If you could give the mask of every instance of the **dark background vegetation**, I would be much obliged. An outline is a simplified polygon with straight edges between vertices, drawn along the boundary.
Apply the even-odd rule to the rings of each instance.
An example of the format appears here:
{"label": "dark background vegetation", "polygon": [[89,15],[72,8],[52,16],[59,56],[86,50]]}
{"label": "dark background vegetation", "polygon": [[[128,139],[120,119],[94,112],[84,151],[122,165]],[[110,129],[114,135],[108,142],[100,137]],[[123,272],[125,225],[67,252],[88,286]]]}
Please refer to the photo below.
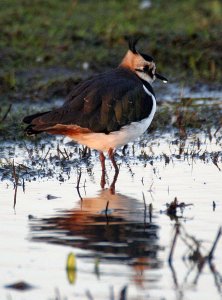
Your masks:
{"label": "dark background vegetation", "polygon": [[0,0],[0,77],[1,95],[5,97],[17,98],[30,97],[50,97],[56,95],[65,95],[67,91],[67,80],[76,82],[95,73],[117,66],[126,51],[126,36],[141,36],[139,46],[144,52],[151,53],[156,59],[159,71],[166,75],[173,81],[182,81],[187,80],[193,83],[197,81],[218,82],[222,79],[221,73],[222,67],[222,2],[218,0],[185,0],[181,1],[173,0],[152,0],[150,8],[142,8],[147,1],[134,0],[130,1],[123,0],[119,1],[69,0],[64,1],[56,0]]}
{"label": "dark background vegetation", "polygon": [[[158,71],[167,77],[170,83],[174,82],[182,86],[187,85],[198,90],[201,85],[214,89],[221,86],[222,74],[222,4],[221,0],[168,0],[156,0],[150,1],[144,0],[122,1],[66,0],[0,0],[0,133],[0,140],[11,138],[24,138],[22,120],[25,115],[38,111],[51,109],[54,104],[51,100],[46,106],[46,101],[66,96],[75,84],[81,80],[89,77],[96,73],[117,67],[128,48],[126,39],[130,36],[141,37],[137,47],[145,53],[150,54],[155,58]],[[209,106],[209,102],[199,106],[195,99],[185,99],[181,98],[181,103],[168,105],[159,103],[157,114],[150,129],[165,128],[171,124],[172,116],[176,116],[175,126],[184,132],[186,127],[199,128],[203,130],[203,126],[221,126],[221,108],[217,105]],[[161,94],[158,94],[158,100],[161,100]],[[37,102],[37,106],[31,105]]]}

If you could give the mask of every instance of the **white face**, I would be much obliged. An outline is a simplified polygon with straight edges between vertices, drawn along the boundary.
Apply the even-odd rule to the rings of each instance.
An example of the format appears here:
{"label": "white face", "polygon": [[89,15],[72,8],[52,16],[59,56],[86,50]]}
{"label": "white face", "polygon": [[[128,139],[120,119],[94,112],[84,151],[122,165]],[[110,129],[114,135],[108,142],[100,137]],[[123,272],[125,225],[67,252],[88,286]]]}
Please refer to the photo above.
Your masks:
{"label": "white face", "polygon": [[149,62],[143,61],[142,63],[138,65],[135,69],[136,74],[142,79],[148,82],[148,83],[152,83],[156,78],[155,74],[156,70],[156,67],[154,62]]}

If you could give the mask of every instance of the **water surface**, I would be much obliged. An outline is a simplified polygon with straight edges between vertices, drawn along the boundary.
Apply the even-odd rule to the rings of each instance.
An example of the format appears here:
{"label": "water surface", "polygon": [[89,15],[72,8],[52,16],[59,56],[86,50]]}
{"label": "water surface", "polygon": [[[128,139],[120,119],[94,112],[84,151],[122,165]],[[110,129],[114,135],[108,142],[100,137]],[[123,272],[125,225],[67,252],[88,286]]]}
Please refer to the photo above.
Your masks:
{"label": "water surface", "polygon": [[[64,145],[67,141],[62,139],[41,140],[36,144],[20,142],[2,144],[0,150],[2,159],[1,168],[1,244],[0,256],[1,266],[1,299],[55,299],[59,297],[65,299],[119,299],[122,291],[122,298],[126,287],[126,299],[221,299],[221,282],[222,240],[219,241],[214,254],[213,267],[207,263],[200,269],[200,261],[192,258],[198,244],[201,255],[208,255],[221,223],[222,208],[221,204],[222,186],[222,162],[220,133],[212,139],[205,134],[191,134],[186,141],[172,138],[172,134],[158,134],[152,135],[145,135],[142,140],[128,146],[125,157],[120,150],[117,154],[117,160],[120,166],[120,172],[116,185],[115,195],[108,189],[115,172],[107,159],[107,183],[104,190],[99,186],[101,171],[97,153],[93,151],[90,158],[80,160],[81,148],[72,144]],[[166,215],[166,205],[175,199],[188,205],[177,211],[177,218]],[[177,240],[172,265],[167,264],[176,224],[180,224],[181,233]],[[11,163],[13,158],[19,177],[19,183],[15,209],[13,209],[14,189]],[[20,281],[30,284],[30,288],[24,291],[16,290],[6,286]],[[76,261],[76,269],[71,268],[67,271],[67,259],[70,254]],[[80,171],[81,175],[79,191],[76,187]],[[72,158],[66,159],[66,154],[72,154]]]}

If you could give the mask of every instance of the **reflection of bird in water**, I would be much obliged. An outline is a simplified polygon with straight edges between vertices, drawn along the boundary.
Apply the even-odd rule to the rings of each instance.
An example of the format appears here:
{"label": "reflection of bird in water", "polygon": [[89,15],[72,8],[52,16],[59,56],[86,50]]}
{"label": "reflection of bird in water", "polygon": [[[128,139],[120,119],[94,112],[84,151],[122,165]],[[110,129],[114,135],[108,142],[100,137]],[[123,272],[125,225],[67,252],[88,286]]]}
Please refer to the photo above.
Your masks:
{"label": "reflection of bird in water", "polygon": [[[101,191],[97,198],[84,198],[81,202],[81,208],[64,211],[53,217],[40,219],[34,219],[30,221],[31,235],[32,240],[56,244],[71,246],[98,252],[95,256],[99,256],[103,259],[115,261],[121,263],[125,262],[132,266],[136,274],[134,279],[138,284],[142,279],[144,270],[152,268],[158,268],[159,264],[157,257],[158,247],[158,240],[157,236],[158,226],[144,219],[144,207],[143,203],[137,200],[121,194],[112,195],[107,189]],[[107,211],[105,209],[107,205],[108,200],[109,204]]]}
{"label": "reflection of bird in water", "polygon": [[[156,66],[152,57],[136,50],[136,41],[131,40],[129,43],[129,49],[118,67],[110,71],[95,76],[78,84],[72,90],[63,106],[55,110],[39,113],[25,117],[23,121],[28,125],[25,130],[28,135],[38,134],[44,132],[52,134],[61,134],[69,137],[79,143],[99,151],[103,175],[105,172],[105,157],[103,152],[107,152],[115,169],[116,177],[119,171],[114,156],[115,149],[119,148],[134,140],[145,132],[151,123],[156,110],[156,99],[151,84],[157,77],[165,82],[168,80],[156,72]],[[101,187],[105,187],[105,176],[102,176]]]}

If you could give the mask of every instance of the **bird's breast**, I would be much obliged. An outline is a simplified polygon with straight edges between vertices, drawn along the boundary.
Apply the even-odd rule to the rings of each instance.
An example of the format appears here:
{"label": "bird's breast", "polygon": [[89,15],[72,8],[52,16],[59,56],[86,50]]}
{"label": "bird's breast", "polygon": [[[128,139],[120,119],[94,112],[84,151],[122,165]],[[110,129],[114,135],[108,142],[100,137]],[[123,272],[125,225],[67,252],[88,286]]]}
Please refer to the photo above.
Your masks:
{"label": "bird's breast", "polygon": [[152,109],[147,117],[140,120],[121,127],[119,130],[108,133],[110,134],[101,133],[97,133],[93,132],[76,136],[69,136],[78,142],[87,146],[94,149],[101,151],[107,151],[111,148],[115,149],[123,146],[130,142],[134,141],[136,139],[144,133],[150,125],[153,119],[154,115],[156,111],[156,101],[154,96],[144,85],[143,87],[145,92],[151,97],[153,102],[152,105]]}

